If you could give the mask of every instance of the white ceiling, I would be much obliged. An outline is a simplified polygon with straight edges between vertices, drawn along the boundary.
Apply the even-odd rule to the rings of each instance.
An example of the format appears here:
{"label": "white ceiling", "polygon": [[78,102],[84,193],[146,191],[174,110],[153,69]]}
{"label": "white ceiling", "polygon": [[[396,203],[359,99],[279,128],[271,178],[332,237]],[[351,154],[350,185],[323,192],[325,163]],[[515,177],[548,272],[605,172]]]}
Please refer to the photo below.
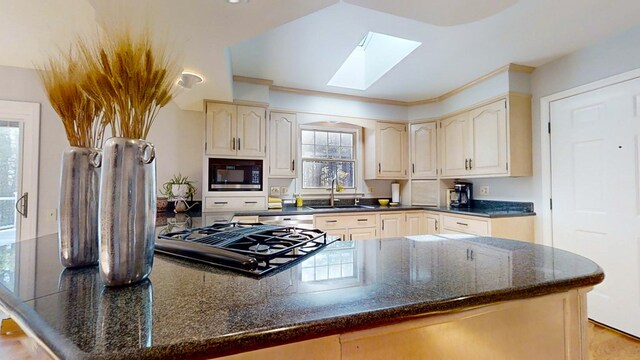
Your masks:
{"label": "white ceiling", "polygon": [[[135,24],[149,23],[157,37],[167,40],[179,54],[184,68],[204,75],[205,82],[179,94],[176,101],[183,109],[202,110],[202,99],[232,100],[232,74],[273,80],[276,85],[406,101],[435,97],[509,63],[538,66],[548,61],[586,46],[640,23],[640,1],[632,0],[368,0],[254,0],[233,6],[224,0],[0,0],[0,65],[30,67],[41,62],[58,47],[65,48],[77,36],[92,36],[99,28],[129,21]],[[331,87],[326,84],[358,42],[369,30],[423,42],[421,46],[365,92]]]}

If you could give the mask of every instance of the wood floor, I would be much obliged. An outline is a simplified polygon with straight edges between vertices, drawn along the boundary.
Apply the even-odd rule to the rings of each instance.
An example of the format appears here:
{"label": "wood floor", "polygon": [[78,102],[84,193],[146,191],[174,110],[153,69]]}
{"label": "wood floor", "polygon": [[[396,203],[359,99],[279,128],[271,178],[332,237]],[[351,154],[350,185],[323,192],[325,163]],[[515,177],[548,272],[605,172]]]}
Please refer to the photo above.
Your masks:
{"label": "wood floor", "polygon": [[[589,324],[589,340],[590,360],[636,360],[640,359],[640,340],[617,332],[590,321]],[[7,360],[36,360],[25,347],[23,343],[26,339],[24,335],[16,334],[18,335],[6,335],[0,336],[0,359]]]}

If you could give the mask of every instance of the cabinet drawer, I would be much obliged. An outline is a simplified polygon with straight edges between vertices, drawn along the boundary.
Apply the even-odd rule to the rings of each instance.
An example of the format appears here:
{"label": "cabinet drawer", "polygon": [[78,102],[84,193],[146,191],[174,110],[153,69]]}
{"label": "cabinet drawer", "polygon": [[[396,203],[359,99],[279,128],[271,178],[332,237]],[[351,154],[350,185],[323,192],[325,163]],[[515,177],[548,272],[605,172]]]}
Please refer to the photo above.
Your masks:
{"label": "cabinet drawer", "polygon": [[236,197],[232,198],[218,197],[205,197],[205,211],[215,211],[238,210],[261,210],[266,208],[266,201],[264,197],[241,197],[243,198]]}
{"label": "cabinet drawer", "polygon": [[466,218],[447,215],[443,215],[443,228],[448,230],[459,231],[464,233],[476,235],[481,236],[489,236],[489,225],[488,221],[484,220],[478,220]]}
{"label": "cabinet drawer", "polygon": [[319,229],[333,229],[344,228],[348,227],[349,221],[348,217],[340,217],[336,214],[335,216],[319,217],[315,217],[314,222],[315,227]]}
{"label": "cabinet drawer", "polygon": [[360,215],[355,215],[344,217],[344,221],[347,222],[349,228],[373,227],[377,226],[377,218],[376,214],[364,214]]}

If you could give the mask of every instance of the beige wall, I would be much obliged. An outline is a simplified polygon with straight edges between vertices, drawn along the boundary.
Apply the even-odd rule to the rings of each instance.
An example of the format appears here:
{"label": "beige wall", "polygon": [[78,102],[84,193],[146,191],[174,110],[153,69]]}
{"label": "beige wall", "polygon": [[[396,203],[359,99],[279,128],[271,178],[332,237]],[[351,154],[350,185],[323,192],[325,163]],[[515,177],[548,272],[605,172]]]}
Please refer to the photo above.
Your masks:
{"label": "beige wall", "polygon": [[[14,67],[0,66],[0,99],[16,101],[36,102],[41,104],[39,183],[39,194],[37,215],[38,219],[37,231],[39,236],[57,232],[56,222],[47,218],[48,210],[57,208],[61,153],[68,144],[59,118],[49,103],[34,70]],[[149,135],[149,140],[157,146],[157,172],[159,185],[166,181],[175,173],[179,172],[196,181],[198,186],[203,173],[201,164],[204,139],[204,116],[201,112],[184,111],[178,108],[174,103],[170,104],[161,110]]]}

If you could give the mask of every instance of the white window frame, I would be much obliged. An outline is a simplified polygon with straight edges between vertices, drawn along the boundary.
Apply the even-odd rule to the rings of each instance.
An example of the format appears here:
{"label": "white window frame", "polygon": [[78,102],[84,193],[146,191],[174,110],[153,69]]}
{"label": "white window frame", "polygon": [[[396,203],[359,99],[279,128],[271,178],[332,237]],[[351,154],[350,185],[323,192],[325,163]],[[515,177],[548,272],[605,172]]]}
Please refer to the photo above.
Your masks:
{"label": "white window frame", "polygon": [[[353,160],[348,160],[354,162],[354,171],[353,178],[354,188],[345,188],[339,192],[335,192],[336,196],[347,195],[352,196],[358,194],[359,181],[361,181],[362,175],[362,160],[360,156],[362,131],[361,128],[339,126],[341,125],[334,126],[330,123],[325,125],[300,125],[298,131],[298,151],[300,162],[300,166],[298,170],[298,176],[299,182],[297,188],[298,192],[303,195],[321,195],[325,196],[331,193],[331,188],[303,188],[303,175],[304,159],[302,156],[302,143],[301,139],[303,130],[351,133],[354,135],[353,142]],[[319,159],[323,161],[328,159]]]}

